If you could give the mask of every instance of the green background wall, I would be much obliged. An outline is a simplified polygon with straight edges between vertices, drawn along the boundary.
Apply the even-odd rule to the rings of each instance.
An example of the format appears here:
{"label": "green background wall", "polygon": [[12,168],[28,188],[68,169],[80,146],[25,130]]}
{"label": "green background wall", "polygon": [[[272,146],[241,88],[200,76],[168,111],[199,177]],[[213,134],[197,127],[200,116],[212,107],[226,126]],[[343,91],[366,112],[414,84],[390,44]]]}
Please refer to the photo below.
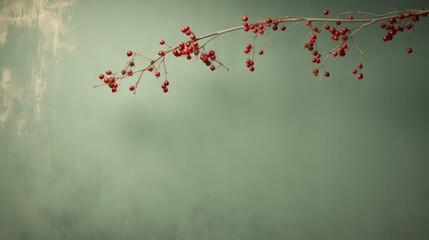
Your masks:
{"label": "green background wall", "polygon": [[[136,95],[131,94],[123,87],[114,95],[105,88],[91,88],[99,82],[97,75],[107,69],[118,70],[127,59],[124,52],[131,49],[153,57],[159,49],[160,38],[172,43],[184,40],[179,28],[188,24],[199,35],[242,24],[239,16],[248,13],[261,17],[291,15],[319,17],[325,8],[336,14],[354,9],[381,13],[394,8],[429,7],[428,1],[296,1],[210,1],[194,0],[172,1],[106,1],[102,0],[74,1],[0,1],[0,78],[0,204],[0,239],[163,239],[167,240],[212,239],[429,239],[429,104],[427,67],[429,30],[427,18],[418,23],[412,40],[413,54],[406,54],[410,32],[399,35],[393,42],[383,43],[383,32],[376,25],[366,29],[354,39],[365,52],[363,81],[358,81],[351,71],[360,60],[355,48],[344,58],[332,59],[327,63],[332,77],[320,80],[311,75],[312,64],[308,52],[299,50],[308,30],[301,24],[269,35],[264,55],[256,58],[256,72],[250,73],[244,65],[243,47],[252,37],[240,31],[222,36],[210,45],[231,71],[221,69],[212,72],[198,62],[167,58],[171,91],[165,95],[159,87],[162,80],[146,75]],[[265,39],[257,42],[262,47]]]}

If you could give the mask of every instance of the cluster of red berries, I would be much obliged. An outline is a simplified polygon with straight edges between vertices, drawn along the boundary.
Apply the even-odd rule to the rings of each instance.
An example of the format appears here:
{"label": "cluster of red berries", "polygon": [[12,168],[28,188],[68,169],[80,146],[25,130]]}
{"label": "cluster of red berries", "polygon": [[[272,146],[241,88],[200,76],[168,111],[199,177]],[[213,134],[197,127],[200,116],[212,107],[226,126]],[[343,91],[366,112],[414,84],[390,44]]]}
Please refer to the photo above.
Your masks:
{"label": "cluster of red berries", "polygon": [[354,74],[357,74],[357,78],[359,80],[361,80],[363,77],[363,73],[361,71],[362,67],[363,69],[363,64],[361,63],[360,62],[357,66],[359,70],[359,74],[356,73],[358,73],[358,70],[356,68],[352,70],[353,75]]}
{"label": "cluster of red berries", "polygon": [[[312,52],[313,56],[311,60],[313,63],[318,64],[321,62],[320,57],[321,59],[321,54],[316,50],[315,50]],[[318,76],[319,72],[319,69],[315,68],[312,71],[312,72],[314,76]],[[329,77],[330,76],[330,72],[326,71],[325,70],[324,75],[325,77]]]}
{"label": "cluster of red berries", "polygon": [[254,61],[248,58],[247,60],[246,58],[246,66],[249,70],[249,71],[253,72],[255,70],[254,65]]}
{"label": "cluster of red berries", "polygon": [[99,78],[101,81],[102,79],[104,83],[109,86],[109,87],[113,93],[116,92],[119,85],[118,84],[116,81],[116,77],[112,76],[112,72],[109,70],[106,71],[106,76],[103,74],[99,74]]}
{"label": "cluster of red berries", "polygon": [[[402,32],[406,29],[408,30],[412,29],[415,24],[416,23],[420,20],[420,16],[425,17],[427,16],[427,13],[420,14],[414,14],[408,11],[405,15],[402,13],[400,11],[396,17],[389,18],[388,22],[380,24],[380,28],[385,29],[386,33],[382,38],[385,42],[393,40],[394,36],[398,33]],[[411,47],[407,48],[407,51],[410,55],[413,51]]]}
{"label": "cluster of red berries", "polygon": [[337,28],[329,26],[330,25],[325,25],[325,30],[329,31],[330,32],[330,36],[332,40],[337,41],[338,41],[340,37],[342,41],[347,41],[348,37],[349,29],[346,27],[344,27],[339,30]]}
{"label": "cluster of red berries", "polygon": [[[244,49],[244,53],[252,56],[251,58],[247,58],[246,61],[246,66],[249,70],[249,71],[253,72],[255,70],[254,65],[253,57],[255,49],[252,45],[253,44],[247,43],[249,44],[246,44]],[[263,50],[259,50],[260,55],[264,54],[263,53]]]}
{"label": "cluster of red berries", "polygon": [[189,26],[185,26],[181,28],[181,32],[188,36],[189,36],[190,39],[194,41],[196,40],[196,38],[195,34],[191,31]]}
{"label": "cluster of red berries", "polygon": [[[186,42],[181,42],[171,51],[175,57],[181,57],[183,56],[187,58],[185,59],[192,60],[192,55],[199,56],[201,61],[213,71],[217,68],[213,63],[216,61],[217,57],[214,50],[207,51],[202,47],[200,46],[194,33],[191,31],[189,26],[185,26],[181,28],[181,32],[188,36],[189,36],[190,40]],[[159,56],[164,56],[165,52],[161,50],[158,53]],[[165,44],[165,40],[161,40],[160,42],[161,46]],[[200,50],[203,49],[203,51]]]}
{"label": "cluster of red berries", "polygon": [[[181,32],[186,35],[190,37],[190,41],[185,42],[181,42],[174,48],[172,52],[174,56],[178,57],[185,56],[188,60],[192,59],[192,58],[191,54],[198,55],[199,53],[199,44],[197,41],[196,35],[191,31],[189,26],[185,26],[181,28]],[[164,40],[161,40],[159,44],[164,45],[165,44]]]}
{"label": "cluster of red berries", "polygon": [[[384,41],[390,41],[398,32],[402,32],[406,29],[411,29],[415,23],[419,21],[419,16],[427,17],[427,13],[419,14],[414,14],[409,12],[405,14],[405,15],[399,12],[397,16],[392,18],[388,19],[388,22],[380,24],[381,28],[386,30],[386,34],[382,37]],[[339,28],[338,25],[341,25],[341,20],[339,20],[334,23],[338,26],[331,26],[328,24],[323,25],[323,29],[329,32],[330,38],[334,41],[342,40],[342,43],[333,50],[329,52],[334,57],[338,56],[343,57],[346,55],[346,50],[348,49],[348,45],[345,43],[349,40],[350,34],[350,30],[346,27]],[[313,56],[311,60],[314,63],[319,64],[321,55],[318,52],[316,48],[317,35],[320,31],[317,26],[312,26],[312,21],[306,21],[306,25],[312,28],[312,33],[309,38],[304,44],[304,48],[308,49],[308,50],[313,52]],[[353,69],[352,72],[353,74],[357,74],[357,79],[360,80],[364,77],[361,71],[363,66],[362,63],[359,63],[357,69]],[[312,72],[314,76],[319,76],[319,68],[314,68]],[[407,51],[409,54],[413,52],[412,48],[408,46]],[[329,10],[324,10],[323,12],[324,16],[329,14]],[[325,71],[324,74],[327,77],[331,76],[329,72]],[[352,21],[355,18],[351,15],[347,18]]]}
{"label": "cluster of red berries", "polygon": [[164,93],[167,93],[168,91],[169,81],[167,80],[165,80],[163,84],[161,86],[162,90],[163,88]]}
{"label": "cluster of red berries", "polygon": [[339,55],[340,57],[344,57],[346,54],[346,49],[348,49],[348,45],[346,43],[342,43],[337,49],[332,52],[332,56],[335,57]]}
{"label": "cluster of red berries", "polygon": [[[282,22],[280,18],[276,19],[268,18],[262,21],[251,23],[248,22],[249,19],[248,16],[243,16],[242,19],[243,30],[246,32],[250,31],[254,33],[257,37],[257,35],[262,35],[265,33],[266,29],[271,29],[276,32],[279,28],[282,32],[286,30],[286,26],[280,26],[280,29],[278,25]],[[249,58],[246,59],[246,65],[251,72],[255,71],[253,57],[255,52],[255,48],[249,42],[245,47],[243,52],[249,55]],[[257,51],[259,55],[263,55],[264,53],[265,52],[261,49]]]}
{"label": "cluster of red berries", "polygon": [[[277,19],[273,20],[272,18],[267,18],[263,21],[259,22],[251,23],[248,22],[249,19],[247,15],[242,17],[243,25],[243,30],[247,32],[251,31],[256,34],[264,34],[266,28],[270,28],[271,27],[273,31],[277,31],[279,28],[279,24],[281,23],[281,19]],[[281,25],[280,30],[284,31],[286,30],[286,26],[282,26]]]}
{"label": "cluster of red berries", "polygon": [[206,52],[201,54],[200,56],[200,60],[204,63],[205,63],[205,65],[209,67],[211,71],[214,71],[216,69],[213,63],[216,59],[217,57],[214,50],[210,50]]}
{"label": "cluster of red berries", "polygon": [[308,41],[303,44],[303,47],[309,50],[309,51],[313,51],[314,50],[314,46],[316,42],[317,39],[317,35],[315,34],[311,34]]}
{"label": "cluster of red berries", "polygon": [[192,59],[192,55],[190,54],[194,54],[196,57],[199,53],[198,42],[189,42],[183,43],[185,42],[180,42],[172,52],[175,57],[179,57],[184,56],[189,60]]}
{"label": "cluster of red berries", "polygon": [[[149,72],[155,71],[154,74],[156,78],[160,77],[161,75],[160,71],[157,70],[154,64],[159,60],[163,61],[166,55],[171,52],[175,57],[185,56],[188,60],[192,59],[192,55],[199,56],[200,60],[213,72],[217,67],[213,64],[216,62],[222,65],[217,59],[215,51],[213,50],[206,51],[203,46],[199,46],[198,40],[193,32],[191,31],[189,25],[181,28],[182,33],[189,36],[190,40],[186,42],[181,42],[174,47],[168,46],[167,44],[164,40],[160,40],[159,43],[161,45],[167,45],[169,49],[165,50],[159,50],[158,53],[159,58],[156,60],[150,60],[150,65],[146,68],[137,72],[142,72],[146,70]],[[116,92],[119,85],[119,81],[126,77],[133,76],[134,73],[132,68],[135,67],[134,58],[136,55],[140,55],[129,51],[125,54],[131,58],[125,68],[120,71],[120,74],[113,74],[110,70],[106,71],[107,78],[104,74],[100,74],[99,78],[103,80],[105,84],[109,86],[112,92]],[[169,82],[166,78],[161,87],[166,94],[168,91]],[[138,81],[135,85],[128,86],[130,91],[135,91]]]}
{"label": "cluster of red berries", "polygon": [[[127,64],[125,68],[120,71],[120,75],[119,73],[114,73],[113,74],[111,70],[106,70],[105,75],[103,73],[99,75],[99,79],[103,81],[105,86],[106,85],[110,88],[112,93],[113,93],[117,92],[119,85],[119,83],[123,78],[133,76],[134,73],[132,69],[135,65],[134,60],[133,60],[135,55],[136,54],[131,51],[129,51],[125,54],[129,57],[133,57],[132,58]],[[129,87],[129,91],[135,91],[136,87],[135,85],[130,85]]]}

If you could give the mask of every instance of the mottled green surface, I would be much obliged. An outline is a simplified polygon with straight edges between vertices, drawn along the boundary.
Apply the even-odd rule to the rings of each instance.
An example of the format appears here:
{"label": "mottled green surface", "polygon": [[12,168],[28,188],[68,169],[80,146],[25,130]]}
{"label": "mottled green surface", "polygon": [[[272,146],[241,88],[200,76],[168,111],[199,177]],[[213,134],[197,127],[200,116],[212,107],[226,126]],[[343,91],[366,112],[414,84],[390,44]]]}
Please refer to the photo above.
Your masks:
{"label": "mottled green surface", "polygon": [[[184,39],[179,29],[187,23],[199,35],[239,25],[241,15],[248,13],[262,17],[288,15],[319,16],[326,7],[334,14],[354,9],[381,12],[394,8],[427,7],[422,0],[417,4],[398,1],[389,4],[373,1],[340,1],[329,3],[317,1],[205,1],[197,0],[175,1],[80,1],[65,6],[59,1],[47,1],[58,6],[48,9],[48,13],[62,13],[54,20],[9,24],[5,43],[0,49],[0,98],[0,121],[0,178],[0,239],[10,240],[41,239],[163,239],[167,240],[226,239],[355,239],[360,240],[429,239],[429,104],[427,68],[429,27],[428,19],[423,19],[417,26],[412,42],[413,54],[407,55],[409,31],[388,44],[381,41],[382,31],[376,25],[363,30],[354,40],[365,52],[363,81],[358,81],[350,71],[360,60],[355,48],[345,58],[329,59],[330,78],[320,80],[311,75],[310,53],[299,50],[307,31],[303,25],[289,26],[287,32],[270,32],[264,56],[256,56],[256,72],[250,73],[244,65],[243,47],[252,37],[242,31],[224,35],[209,45],[230,69],[212,72],[198,62],[167,58],[171,92],[164,94],[159,87],[162,80],[146,75],[136,95],[130,94],[123,85],[115,95],[106,88],[91,88],[99,82],[97,75],[108,68],[118,70],[126,60],[125,52],[131,49],[153,57],[159,49],[158,40],[163,39],[172,44]],[[45,24],[50,21],[65,30],[56,39]],[[0,4],[2,14],[18,7],[7,0]],[[327,51],[328,42],[322,40],[319,47]],[[257,46],[264,47],[265,39],[258,39]],[[32,1],[15,1],[27,5]]]}

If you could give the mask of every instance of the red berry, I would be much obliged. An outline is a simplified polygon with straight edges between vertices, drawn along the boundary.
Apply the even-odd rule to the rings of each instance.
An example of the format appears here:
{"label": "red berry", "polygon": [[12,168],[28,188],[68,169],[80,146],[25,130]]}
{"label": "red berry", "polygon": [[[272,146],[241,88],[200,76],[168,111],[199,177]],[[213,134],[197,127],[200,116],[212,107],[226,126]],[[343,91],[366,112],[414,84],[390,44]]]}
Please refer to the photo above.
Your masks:
{"label": "red berry", "polygon": [[106,73],[107,75],[111,75],[112,73],[112,71],[111,70],[107,70]]}
{"label": "red berry", "polygon": [[112,87],[111,89],[112,93],[114,93],[118,90],[117,89],[116,87]]}
{"label": "red berry", "polygon": [[213,65],[211,65],[210,68],[211,71],[214,71],[215,70],[215,66]]}
{"label": "red berry", "polygon": [[155,74],[156,77],[159,77],[160,76],[160,72],[158,71],[156,71]]}
{"label": "red berry", "polygon": [[104,83],[108,84],[107,83],[109,82],[109,78],[104,78]]}
{"label": "red berry", "polygon": [[164,83],[165,86],[169,86],[169,81],[167,80],[165,80]]}
{"label": "red berry", "polygon": [[319,70],[317,69],[313,69],[312,72],[314,76],[317,76],[319,72]]}
{"label": "red berry", "polygon": [[413,49],[412,48],[408,48],[407,51],[410,55],[413,51]]}
{"label": "red berry", "polygon": [[150,66],[146,69],[150,72],[154,71],[153,70],[153,66]]}
{"label": "red berry", "polygon": [[130,77],[131,76],[133,75],[133,71],[132,70],[128,70],[127,73]]}
{"label": "red berry", "polygon": [[255,69],[252,65],[249,69],[252,73]]}
{"label": "red berry", "polygon": [[129,64],[131,66],[135,66],[135,65],[134,61],[130,61]]}
{"label": "red berry", "polygon": [[363,66],[360,62],[358,65],[358,68],[362,69],[363,67]]}
{"label": "red berry", "polygon": [[266,18],[265,22],[268,23],[272,23],[272,19],[270,18]]}
{"label": "red berry", "polygon": [[248,21],[248,17],[247,16],[243,16],[242,19],[242,21]]}
{"label": "red berry", "polygon": [[349,20],[353,20],[355,18],[351,15],[349,16],[348,17]]}
{"label": "red berry", "polygon": [[158,50],[158,55],[160,56],[164,56],[165,52],[164,54],[164,51],[160,50],[159,52]]}
{"label": "red berry", "polygon": [[360,80],[363,78],[363,74],[361,73],[359,73],[357,77],[359,81]]}
{"label": "red berry", "polygon": [[165,41],[163,40],[161,40],[159,41],[160,45],[164,45],[165,43]]}
{"label": "red berry", "polygon": [[286,30],[286,26],[281,26],[281,31],[285,31]]}
{"label": "red berry", "polygon": [[131,85],[130,87],[129,85],[129,90],[132,91],[136,90],[135,89],[135,86]]}
{"label": "red berry", "polygon": [[100,74],[99,77],[99,79],[103,79],[104,78],[104,74]]}
{"label": "red berry", "polygon": [[329,13],[329,11],[328,10],[324,10],[323,13],[324,15],[328,15]]}
{"label": "red berry", "polygon": [[129,57],[133,55],[133,52],[132,51],[128,51],[127,53],[127,57],[128,55]]}
{"label": "red berry", "polygon": [[264,54],[264,52],[261,48],[261,50],[259,50],[259,54],[262,55]]}
{"label": "red berry", "polygon": [[168,92],[168,88],[166,86],[163,90],[164,93],[167,93]]}
{"label": "red berry", "polygon": [[352,71],[353,74],[356,74],[357,72],[356,68],[355,70],[354,68]]}
{"label": "red berry", "polygon": [[327,71],[324,73],[325,77],[329,77],[330,75],[331,74]]}

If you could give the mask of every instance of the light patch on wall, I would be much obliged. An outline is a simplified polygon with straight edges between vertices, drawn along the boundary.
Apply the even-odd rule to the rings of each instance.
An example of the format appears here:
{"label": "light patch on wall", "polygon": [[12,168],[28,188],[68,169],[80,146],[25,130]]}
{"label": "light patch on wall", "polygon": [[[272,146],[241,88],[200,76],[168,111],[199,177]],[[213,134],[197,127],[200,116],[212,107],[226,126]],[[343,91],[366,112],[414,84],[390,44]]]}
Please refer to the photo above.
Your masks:
{"label": "light patch on wall", "polygon": [[4,127],[6,122],[11,118],[13,113],[14,107],[17,102],[22,102],[23,91],[12,84],[11,80],[13,75],[9,69],[5,68],[1,73],[0,88],[0,92],[2,96],[2,101],[0,111],[0,127]]}
{"label": "light patch on wall", "polygon": [[35,0],[31,1],[25,0],[8,0],[0,2],[0,47],[2,47],[7,40],[8,30],[9,26],[26,27],[32,27],[37,26],[40,30],[44,39],[43,45],[44,49],[50,51],[55,55],[59,49],[63,49],[67,51],[73,51],[76,47],[71,43],[66,43],[61,41],[61,37],[68,33],[66,25],[70,18],[64,19],[63,17],[67,8],[75,4],[76,0],[49,1],[43,0]]}
{"label": "light patch on wall", "polygon": [[[43,126],[42,120],[43,112],[43,99],[50,80],[55,80],[55,76],[52,75],[50,69],[59,62],[59,51],[73,52],[76,49],[73,43],[65,41],[64,38],[68,32],[68,24],[71,19],[68,13],[68,8],[75,4],[78,0],[5,0],[0,2],[0,48],[4,47],[6,42],[13,39],[8,39],[8,30],[12,27],[24,28],[29,27],[37,27],[41,33],[37,48],[38,49],[34,49],[37,59],[32,66],[30,64],[31,74],[28,80],[31,87],[24,89],[17,89],[9,69],[14,69],[14,67],[3,64],[2,80],[1,91],[2,91],[3,103],[0,109],[0,127],[4,127],[8,120],[13,122],[17,135],[21,135],[25,130],[25,126],[30,125],[32,126],[31,136],[39,138],[46,136],[46,126]],[[14,108],[17,102],[24,103],[24,110],[19,110]],[[23,43],[16,42],[10,45],[18,48]],[[33,114],[28,113],[29,108],[33,110]]]}

